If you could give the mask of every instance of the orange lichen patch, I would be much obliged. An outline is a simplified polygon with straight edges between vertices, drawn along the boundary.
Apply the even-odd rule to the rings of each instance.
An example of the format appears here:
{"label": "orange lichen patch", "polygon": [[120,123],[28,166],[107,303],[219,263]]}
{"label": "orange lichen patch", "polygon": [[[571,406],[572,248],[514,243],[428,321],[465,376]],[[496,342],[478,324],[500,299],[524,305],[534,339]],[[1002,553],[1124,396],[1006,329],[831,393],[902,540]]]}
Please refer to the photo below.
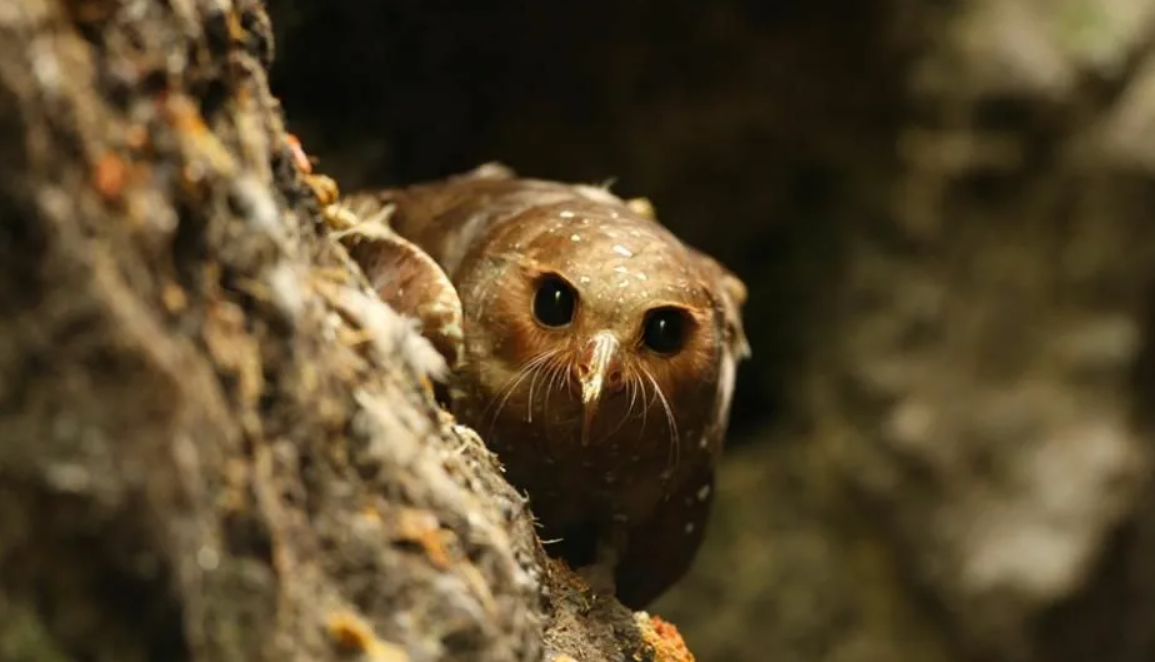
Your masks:
{"label": "orange lichen patch", "polygon": [[309,157],[304,150],[298,138],[292,134],[285,134],[285,138],[293,157],[293,161],[299,171],[305,174],[312,174],[312,164]]}
{"label": "orange lichen patch", "polygon": [[196,105],[188,96],[178,93],[161,92],[159,99],[165,118],[173,128],[181,132],[198,134],[203,133],[208,133],[208,127],[204,122]]}
{"label": "orange lichen patch", "polygon": [[240,43],[247,37],[247,33],[242,24],[239,15],[235,12],[228,12],[225,17],[226,24],[229,35],[234,43]]}
{"label": "orange lichen patch", "polygon": [[331,616],[328,623],[328,631],[335,644],[344,651],[363,655],[374,662],[406,662],[410,659],[404,649],[396,644],[379,639],[368,624],[353,612],[341,611]]}
{"label": "orange lichen patch", "polygon": [[334,179],[320,174],[313,174],[313,159],[305,153],[305,148],[301,146],[299,137],[290,133],[285,133],[285,142],[292,154],[292,161],[301,175],[301,180],[313,191],[313,197],[322,208],[329,206],[341,198],[341,190]]}
{"label": "orange lichen patch", "polygon": [[445,544],[446,535],[453,535],[441,529],[440,524],[436,517],[428,511],[409,508],[404,508],[398,513],[396,534],[399,540],[416,544],[422,548],[432,563],[441,570],[449,567],[451,559]]}
{"label": "orange lichen patch", "polygon": [[374,504],[366,504],[359,512],[360,517],[366,521],[379,526],[383,521],[380,513]]}
{"label": "orange lichen patch", "polygon": [[639,612],[634,616],[646,646],[652,650],[654,662],[695,662],[695,658],[689,650],[676,626],[655,615],[652,616],[643,612]]}
{"label": "orange lichen patch", "polygon": [[188,95],[163,93],[159,99],[164,117],[176,132],[181,140],[183,149],[192,163],[186,164],[181,172],[186,186],[199,184],[204,177],[206,167],[219,173],[230,174],[235,170],[235,161],[229,152],[208,128],[195,102]]}
{"label": "orange lichen patch", "polygon": [[97,161],[94,167],[93,180],[94,186],[100,196],[107,202],[113,204],[118,204],[123,201],[124,193],[130,179],[130,166],[125,160],[115,153],[109,152],[101,156]]}
{"label": "orange lichen patch", "polygon": [[333,205],[340,196],[339,188],[335,180],[327,176],[313,173],[313,160],[304,150],[299,138],[292,134],[286,132],[285,140],[292,154],[294,164],[302,176],[302,180],[311,190],[318,203],[324,208]]}

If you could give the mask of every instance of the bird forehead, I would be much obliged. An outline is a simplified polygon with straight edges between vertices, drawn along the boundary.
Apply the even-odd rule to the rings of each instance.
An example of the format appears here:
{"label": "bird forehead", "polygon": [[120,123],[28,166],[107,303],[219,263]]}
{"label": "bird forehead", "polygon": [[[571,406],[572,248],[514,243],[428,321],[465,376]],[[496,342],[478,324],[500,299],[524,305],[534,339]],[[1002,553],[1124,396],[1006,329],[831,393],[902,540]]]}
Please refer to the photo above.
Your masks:
{"label": "bird forehead", "polygon": [[603,222],[589,224],[573,223],[551,226],[536,236],[527,249],[531,252],[547,251],[572,260],[596,260],[600,262],[635,258],[645,253],[672,252],[670,242],[649,232],[622,229],[613,224]]}
{"label": "bird forehead", "polygon": [[559,204],[522,220],[521,231],[514,233],[518,240],[510,246],[533,271],[552,271],[569,280],[577,290],[588,308],[600,316],[627,316],[658,304],[679,304],[695,308],[709,307],[710,300],[701,277],[686,248],[670,233],[652,221],[633,217],[630,212],[603,205],[575,204]]}
{"label": "bird forehead", "polygon": [[622,309],[650,300],[697,305],[706,301],[700,278],[681,247],[649,236],[625,238],[586,233],[560,250],[541,256],[534,256],[539,264],[555,271],[570,281],[584,297]]}

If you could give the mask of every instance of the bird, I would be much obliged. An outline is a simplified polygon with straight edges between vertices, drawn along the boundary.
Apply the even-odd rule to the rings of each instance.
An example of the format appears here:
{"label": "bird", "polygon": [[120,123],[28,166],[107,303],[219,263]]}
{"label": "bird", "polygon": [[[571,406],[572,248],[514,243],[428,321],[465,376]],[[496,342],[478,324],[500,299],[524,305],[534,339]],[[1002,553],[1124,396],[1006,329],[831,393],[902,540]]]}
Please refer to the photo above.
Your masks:
{"label": "bird", "polygon": [[[382,260],[379,249],[363,246],[353,254],[382,298],[415,318],[452,367],[447,405],[456,419],[477,431],[503,464],[509,482],[525,493],[549,555],[562,558],[585,578],[596,594],[612,594],[632,610],[644,609],[685,575],[702,544],[714,499],[716,469],[725,443],[738,365],[752,355],[741,319],[748,288],[732,270],[682,241],[658,221],[648,200],[620,198],[607,187],[522,177],[501,163],[488,163],[461,174],[408,186],[353,193],[340,203],[357,214],[385,219],[392,258]],[[446,301],[457,307],[446,314]]]}

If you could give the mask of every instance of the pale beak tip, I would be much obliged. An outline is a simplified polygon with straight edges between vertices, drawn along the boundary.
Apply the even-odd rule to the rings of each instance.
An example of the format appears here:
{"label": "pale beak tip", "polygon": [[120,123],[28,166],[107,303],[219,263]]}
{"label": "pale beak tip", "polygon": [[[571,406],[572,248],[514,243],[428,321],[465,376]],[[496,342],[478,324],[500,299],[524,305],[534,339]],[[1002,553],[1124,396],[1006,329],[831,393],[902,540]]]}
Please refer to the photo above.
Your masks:
{"label": "pale beak tip", "polygon": [[594,417],[596,413],[602,390],[601,380],[596,377],[587,381],[582,381],[582,388],[581,397],[583,409],[583,415],[581,435],[581,441],[583,446],[588,445],[590,430],[592,426]]}
{"label": "pale beak tip", "polygon": [[581,401],[584,412],[581,437],[583,446],[588,443],[590,431],[596,413],[605,388],[605,380],[618,346],[617,342],[610,334],[602,333],[597,336],[591,345],[591,354],[588,358],[588,370],[583,371],[580,382],[581,390]]}
{"label": "pale beak tip", "polygon": [[581,388],[581,400],[584,407],[589,407],[598,401],[602,390],[600,380],[595,378],[588,381],[583,381]]}

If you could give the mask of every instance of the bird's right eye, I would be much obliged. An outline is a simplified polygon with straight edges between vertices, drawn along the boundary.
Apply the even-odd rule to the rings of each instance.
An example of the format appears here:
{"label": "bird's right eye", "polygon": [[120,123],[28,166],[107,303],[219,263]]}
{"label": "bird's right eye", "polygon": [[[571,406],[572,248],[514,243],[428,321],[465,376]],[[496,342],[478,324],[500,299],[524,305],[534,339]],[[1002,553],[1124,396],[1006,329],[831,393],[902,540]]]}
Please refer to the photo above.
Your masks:
{"label": "bird's right eye", "polygon": [[643,343],[650,349],[658,354],[667,355],[675,354],[684,346],[687,337],[688,327],[684,311],[674,307],[661,307],[652,310],[646,315],[643,336]]}
{"label": "bird's right eye", "polygon": [[547,276],[539,281],[533,303],[533,313],[538,322],[547,327],[563,327],[572,322],[576,308],[577,296],[572,287],[560,277],[554,276]]}

